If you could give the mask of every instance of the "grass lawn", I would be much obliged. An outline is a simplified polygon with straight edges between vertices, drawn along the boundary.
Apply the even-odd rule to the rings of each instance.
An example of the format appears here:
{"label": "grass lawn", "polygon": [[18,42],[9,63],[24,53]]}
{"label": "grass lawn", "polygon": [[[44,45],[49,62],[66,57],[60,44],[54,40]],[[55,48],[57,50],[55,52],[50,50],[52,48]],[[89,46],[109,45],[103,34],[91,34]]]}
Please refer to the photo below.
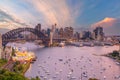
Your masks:
{"label": "grass lawn", "polygon": [[7,63],[7,60],[3,59],[0,59],[0,67],[1,67]]}

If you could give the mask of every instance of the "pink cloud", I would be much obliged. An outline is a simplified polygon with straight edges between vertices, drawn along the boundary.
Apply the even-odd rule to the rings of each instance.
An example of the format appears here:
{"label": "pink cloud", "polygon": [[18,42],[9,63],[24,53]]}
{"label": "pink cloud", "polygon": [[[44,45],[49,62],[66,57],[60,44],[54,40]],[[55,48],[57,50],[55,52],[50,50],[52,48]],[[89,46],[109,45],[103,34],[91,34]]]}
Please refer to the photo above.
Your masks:
{"label": "pink cloud", "polygon": [[113,18],[107,17],[102,20],[93,24],[92,25],[93,30],[95,27],[99,26],[103,27],[104,31],[106,34],[107,35],[116,35],[120,34],[120,19],[118,18]]}

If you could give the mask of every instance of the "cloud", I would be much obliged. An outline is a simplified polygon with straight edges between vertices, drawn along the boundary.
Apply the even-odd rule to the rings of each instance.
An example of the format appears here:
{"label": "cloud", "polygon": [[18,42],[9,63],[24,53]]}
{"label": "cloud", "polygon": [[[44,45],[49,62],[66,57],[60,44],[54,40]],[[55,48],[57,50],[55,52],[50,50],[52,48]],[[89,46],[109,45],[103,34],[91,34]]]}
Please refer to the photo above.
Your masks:
{"label": "cloud", "polygon": [[[72,2],[72,0],[58,0],[60,1],[56,0],[19,0],[21,1],[17,0],[4,0],[4,1],[0,3],[0,13],[2,16],[2,18],[0,18],[0,22],[1,26],[0,27],[10,28],[22,27],[26,27],[26,25],[27,25],[34,28],[36,24],[40,23],[42,24],[42,28],[50,27],[52,25],[56,23],[58,27],[75,26],[76,22],[76,17],[77,19],[80,14],[81,10],[80,11],[81,6],[80,8],[81,3],[77,1],[76,4],[76,5],[69,4],[68,2]],[[12,26],[9,25],[12,24]]]}
{"label": "cloud", "polygon": [[58,0],[60,1],[56,0],[26,0],[33,5],[38,12],[44,16],[44,19],[43,19],[45,23],[51,25],[57,23],[57,25],[62,26],[69,26],[74,24],[75,22],[75,17],[77,16],[72,17],[73,14],[78,14],[77,10],[76,12],[71,12],[71,9],[78,9],[76,8],[78,7],[74,8],[74,5],[73,7],[69,7],[66,0]]}
{"label": "cloud", "polygon": [[103,27],[104,31],[106,34],[107,35],[120,35],[120,18],[113,18],[107,17],[102,20],[93,24],[92,23],[92,28],[98,27],[99,26]]}
{"label": "cloud", "polygon": [[8,12],[1,9],[0,10],[0,28],[5,28],[12,29],[16,27],[26,26],[26,24],[22,22],[14,16],[8,13]]}

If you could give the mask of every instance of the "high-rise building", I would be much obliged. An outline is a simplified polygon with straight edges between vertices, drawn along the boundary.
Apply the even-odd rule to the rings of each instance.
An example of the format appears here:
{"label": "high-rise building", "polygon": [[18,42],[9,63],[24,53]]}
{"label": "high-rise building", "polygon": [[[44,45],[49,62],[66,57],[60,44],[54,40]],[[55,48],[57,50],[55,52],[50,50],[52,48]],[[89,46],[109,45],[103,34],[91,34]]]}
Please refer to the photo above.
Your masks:
{"label": "high-rise building", "polygon": [[96,39],[95,36],[95,32],[92,32],[91,35],[92,35],[92,39],[95,40]]}
{"label": "high-rise building", "polygon": [[2,57],[2,35],[0,33],[0,60]]}
{"label": "high-rise building", "polygon": [[91,39],[92,35],[90,31],[84,31],[83,34],[83,39]]}
{"label": "high-rise building", "polygon": [[56,28],[54,34],[53,38],[54,37],[55,38],[59,38],[59,30],[60,29]]}
{"label": "high-rise building", "polygon": [[72,38],[73,37],[73,33],[74,31],[72,27],[65,27],[64,30],[64,34],[66,38]]}
{"label": "high-rise building", "polygon": [[36,30],[41,31],[41,24],[38,24],[35,28]]}
{"label": "high-rise building", "polygon": [[95,28],[93,32],[95,33],[95,39],[100,41],[104,39],[104,35],[103,28],[99,26],[98,28],[97,26],[96,30]]}
{"label": "high-rise building", "polygon": [[47,34],[49,38],[50,36],[50,31],[51,31],[49,27],[47,30]]}
{"label": "high-rise building", "polygon": [[64,29],[62,28],[59,29],[59,34],[60,38],[63,38],[64,36]]}
{"label": "high-rise building", "polygon": [[52,24],[52,28],[50,32],[50,45],[54,44],[53,43],[53,39],[56,27],[57,24],[53,25]]}
{"label": "high-rise building", "polygon": [[50,35],[50,45],[54,44],[53,43],[53,32],[51,30]]}
{"label": "high-rise building", "polygon": [[84,38],[83,37],[83,33],[82,30],[79,34],[80,39]]}
{"label": "high-rise building", "polygon": [[80,33],[76,32],[74,35],[74,37],[77,41],[78,40],[80,39]]}

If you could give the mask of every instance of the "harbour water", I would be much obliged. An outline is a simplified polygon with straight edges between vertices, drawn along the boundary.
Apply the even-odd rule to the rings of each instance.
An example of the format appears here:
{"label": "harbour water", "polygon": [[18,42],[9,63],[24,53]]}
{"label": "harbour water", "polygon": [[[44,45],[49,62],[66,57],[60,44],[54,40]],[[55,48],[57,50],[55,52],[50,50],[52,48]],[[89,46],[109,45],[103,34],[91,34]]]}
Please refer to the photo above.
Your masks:
{"label": "harbour water", "polygon": [[97,78],[101,80],[120,80],[119,78],[120,74],[120,65],[117,65],[115,61],[107,57],[101,56],[98,55],[105,54],[106,54],[113,51],[114,50],[118,50],[118,46],[102,46],[86,47],[88,46],[82,47],[66,46],[62,48],[63,47],[59,47],[43,48],[39,46],[33,44],[35,43],[26,43],[26,44],[19,45],[22,46],[28,47],[28,49],[34,52],[37,57],[37,59],[34,63],[30,65],[30,67],[26,73],[25,72],[25,76],[30,78],[33,77],[39,76],[41,79],[42,80],[88,80],[88,78]]}

